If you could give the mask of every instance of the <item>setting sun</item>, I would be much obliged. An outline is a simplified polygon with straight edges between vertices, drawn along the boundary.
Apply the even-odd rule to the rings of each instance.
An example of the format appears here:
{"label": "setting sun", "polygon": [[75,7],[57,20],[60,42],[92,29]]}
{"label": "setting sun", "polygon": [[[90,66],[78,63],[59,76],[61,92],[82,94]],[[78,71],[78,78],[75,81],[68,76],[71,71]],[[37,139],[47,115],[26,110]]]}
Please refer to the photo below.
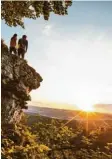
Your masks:
{"label": "setting sun", "polygon": [[81,106],[80,108],[84,111],[89,112],[93,112],[94,110],[93,106],[89,105],[91,106]]}
{"label": "setting sun", "polygon": [[92,103],[87,103],[89,104],[84,103],[80,103],[79,105],[78,103],[78,108],[83,111],[89,112],[93,112],[94,111],[94,107]]}

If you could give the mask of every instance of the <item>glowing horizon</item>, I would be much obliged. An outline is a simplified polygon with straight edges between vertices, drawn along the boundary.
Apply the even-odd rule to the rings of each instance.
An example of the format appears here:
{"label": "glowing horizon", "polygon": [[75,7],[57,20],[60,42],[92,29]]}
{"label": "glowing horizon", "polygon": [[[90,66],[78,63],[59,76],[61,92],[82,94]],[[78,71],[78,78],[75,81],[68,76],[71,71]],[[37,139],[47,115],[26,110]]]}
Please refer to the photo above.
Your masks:
{"label": "glowing horizon", "polygon": [[104,104],[98,104],[98,103],[94,105],[88,105],[90,106],[84,105],[79,105],[81,106],[74,104],[65,103],[61,103],[54,101],[55,102],[46,100],[41,101],[37,100],[38,101],[29,101],[28,104],[30,106],[45,107],[57,109],[71,110],[75,110],[88,112],[92,113],[93,112],[110,113],[110,114],[112,113],[111,109],[112,105],[108,106],[110,105],[106,104],[108,105]]}

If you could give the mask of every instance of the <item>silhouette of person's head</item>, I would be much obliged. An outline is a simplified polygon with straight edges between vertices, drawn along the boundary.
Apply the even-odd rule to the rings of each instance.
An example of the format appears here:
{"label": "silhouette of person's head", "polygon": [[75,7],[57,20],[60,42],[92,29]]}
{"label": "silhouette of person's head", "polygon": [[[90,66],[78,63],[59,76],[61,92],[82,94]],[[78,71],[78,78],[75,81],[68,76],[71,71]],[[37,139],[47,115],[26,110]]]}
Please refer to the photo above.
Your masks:
{"label": "silhouette of person's head", "polygon": [[22,38],[26,40],[27,36],[25,35],[24,34]]}
{"label": "silhouette of person's head", "polygon": [[14,34],[13,37],[17,37],[17,34]]}

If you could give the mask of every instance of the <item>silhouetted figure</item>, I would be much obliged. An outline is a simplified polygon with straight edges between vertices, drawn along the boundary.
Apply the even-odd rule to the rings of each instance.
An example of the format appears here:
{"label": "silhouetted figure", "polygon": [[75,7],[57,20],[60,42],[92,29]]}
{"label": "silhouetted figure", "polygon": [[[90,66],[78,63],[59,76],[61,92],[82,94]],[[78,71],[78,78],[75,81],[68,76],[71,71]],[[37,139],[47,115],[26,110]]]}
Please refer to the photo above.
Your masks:
{"label": "silhouetted figure", "polygon": [[19,48],[18,49],[18,54],[19,58],[21,55],[24,60],[24,56],[27,51],[28,47],[28,42],[27,37],[28,36],[24,35],[23,36],[20,40],[19,38],[18,44]]}
{"label": "silhouetted figure", "polygon": [[16,56],[17,54],[16,44],[17,38],[17,34],[14,34],[10,41],[10,51],[11,55],[13,51]]}

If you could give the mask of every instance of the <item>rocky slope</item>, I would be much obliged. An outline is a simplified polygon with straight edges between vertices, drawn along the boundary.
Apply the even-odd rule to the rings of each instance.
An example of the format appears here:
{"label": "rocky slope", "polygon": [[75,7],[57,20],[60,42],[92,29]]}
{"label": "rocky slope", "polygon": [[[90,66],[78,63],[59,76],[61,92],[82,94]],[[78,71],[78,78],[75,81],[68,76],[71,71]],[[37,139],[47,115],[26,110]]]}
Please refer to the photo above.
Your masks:
{"label": "rocky slope", "polygon": [[21,116],[22,112],[22,109],[27,109],[27,105],[26,107],[27,102],[26,101],[30,100],[30,97],[29,92],[33,89],[37,89],[42,81],[42,77],[30,66],[28,65],[27,61],[22,59],[15,55],[10,54],[6,51],[2,50],[1,65],[1,114],[2,124],[16,123],[20,121]]}

